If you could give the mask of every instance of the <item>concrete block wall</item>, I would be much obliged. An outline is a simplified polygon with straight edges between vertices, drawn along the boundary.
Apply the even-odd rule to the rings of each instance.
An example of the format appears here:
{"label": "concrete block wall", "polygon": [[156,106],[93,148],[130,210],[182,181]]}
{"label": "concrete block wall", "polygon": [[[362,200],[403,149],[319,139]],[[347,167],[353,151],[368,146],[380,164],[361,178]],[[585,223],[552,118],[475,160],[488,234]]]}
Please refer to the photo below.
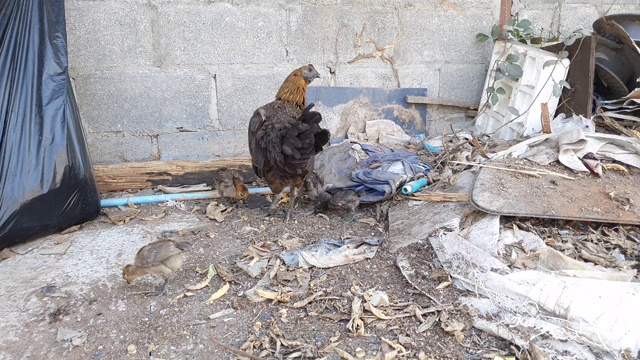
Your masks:
{"label": "concrete block wall", "polygon": [[[476,32],[488,32],[499,16],[500,0],[309,0],[66,0],[66,8],[70,70],[92,157],[95,163],[188,159],[203,160],[219,157],[247,156],[246,130],[252,110],[272,100],[279,86],[289,72],[304,63],[313,63],[323,76],[314,85],[378,87],[427,87],[430,96],[479,102],[492,44],[476,44]],[[566,28],[589,27],[602,9],[601,1],[534,1],[520,0],[513,9],[538,24],[551,24],[554,18]],[[431,125],[437,127],[462,118],[458,109],[433,107],[429,109]],[[398,80],[389,64],[377,58],[348,62],[359,54],[375,53],[375,47],[363,38],[375,40],[396,62]],[[640,12],[640,6],[629,0],[619,0],[615,10]]]}

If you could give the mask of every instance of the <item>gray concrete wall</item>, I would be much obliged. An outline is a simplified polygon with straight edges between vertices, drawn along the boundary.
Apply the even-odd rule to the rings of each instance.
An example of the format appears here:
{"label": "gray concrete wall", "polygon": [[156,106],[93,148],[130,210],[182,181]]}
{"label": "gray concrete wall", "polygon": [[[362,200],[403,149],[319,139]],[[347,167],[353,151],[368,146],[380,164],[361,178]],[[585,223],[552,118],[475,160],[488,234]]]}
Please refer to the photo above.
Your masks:
{"label": "gray concrete wall", "polygon": [[[323,76],[315,85],[380,87],[393,88],[399,80],[401,87],[427,87],[431,96],[458,100],[479,101],[487,69],[491,44],[476,44],[475,33],[489,31],[499,16],[499,0],[308,0],[227,0],[67,0],[66,5],[70,69],[93,160],[97,163],[154,160],[196,159],[247,156],[246,128],[253,109],[272,100],[283,79],[291,70],[305,63],[313,63]],[[588,28],[597,17],[606,12],[640,12],[637,0],[618,0],[612,10],[600,0],[531,1],[521,0],[514,3],[514,11],[545,29],[571,30],[581,27]],[[376,57],[347,64],[359,54],[375,53],[374,45],[356,40],[365,23],[364,37],[375,40],[397,64],[398,80],[389,64]],[[459,109],[433,107],[428,110],[431,128],[437,130],[462,117]]]}

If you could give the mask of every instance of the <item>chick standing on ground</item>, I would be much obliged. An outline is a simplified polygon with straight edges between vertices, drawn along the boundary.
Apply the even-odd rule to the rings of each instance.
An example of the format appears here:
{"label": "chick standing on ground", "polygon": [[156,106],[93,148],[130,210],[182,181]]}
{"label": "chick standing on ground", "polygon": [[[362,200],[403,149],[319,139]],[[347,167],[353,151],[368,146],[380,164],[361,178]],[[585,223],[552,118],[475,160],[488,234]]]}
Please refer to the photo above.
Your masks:
{"label": "chick standing on ground", "polygon": [[244,184],[237,172],[226,168],[222,168],[214,174],[214,185],[219,194],[222,199],[245,199],[249,194],[248,188]]}
{"label": "chick standing on ground", "polygon": [[349,189],[342,189],[330,194],[323,191],[318,196],[318,202],[315,207],[315,213],[328,210],[347,210],[348,212],[344,219],[346,221],[352,221],[355,216],[355,211],[359,205],[360,199],[356,191]]}
{"label": "chick standing on ground", "polygon": [[129,283],[141,276],[148,275],[163,277],[164,281],[161,289],[156,291],[150,291],[147,295],[161,295],[167,293],[166,287],[171,273],[177,270],[182,266],[184,259],[183,252],[191,249],[191,244],[187,242],[178,242],[167,239],[153,242],[144,246],[138,250],[133,263],[125,266],[122,271],[123,278]]}

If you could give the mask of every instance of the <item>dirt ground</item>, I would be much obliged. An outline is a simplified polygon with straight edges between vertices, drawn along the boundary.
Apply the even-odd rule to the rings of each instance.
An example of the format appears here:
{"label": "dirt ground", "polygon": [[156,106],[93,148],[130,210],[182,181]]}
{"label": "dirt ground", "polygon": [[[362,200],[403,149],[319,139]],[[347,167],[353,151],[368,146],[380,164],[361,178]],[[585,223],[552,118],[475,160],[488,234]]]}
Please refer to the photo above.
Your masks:
{"label": "dirt ground", "polygon": [[[327,213],[325,217],[311,214],[311,203],[304,203],[295,212],[291,222],[285,223],[279,218],[266,218],[260,209],[240,205],[226,214],[222,222],[208,219],[204,214],[208,201],[191,201],[178,206],[144,205],[136,216],[121,225],[114,224],[104,214],[73,234],[51,236],[36,241],[26,255],[15,254],[0,263],[0,268],[6,265],[2,291],[20,294],[13,298],[6,297],[0,315],[6,319],[16,319],[0,340],[0,359],[225,359],[252,358],[313,359],[390,358],[425,359],[479,359],[510,354],[509,343],[471,328],[469,315],[455,304],[461,292],[453,286],[432,252],[416,251],[430,245],[419,242],[403,249],[413,262],[420,265],[421,284],[432,284],[431,299],[410,285],[396,265],[397,253],[391,253],[385,217],[375,222],[378,212],[376,206],[360,206],[354,222],[344,222],[340,213]],[[193,250],[185,254],[185,264],[169,281],[169,294],[156,298],[137,293],[161,284],[161,280],[144,277],[128,285],[119,275],[121,267],[132,260],[138,246],[160,236],[193,243]],[[352,238],[385,238],[374,258],[330,268],[293,269],[277,262],[279,253],[326,240],[342,240]],[[82,246],[89,270],[73,275],[91,282],[86,286],[71,286],[74,277],[36,275],[25,277],[12,288],[8,287],[9,271],[19,271],[20,257],[58,247],[75,234],[102,234],[115,228],[124,233],[123,239],[96,238],[85,241],[75,240],[64,254],[52,255],[59,261],[74,254],[74,247]],[[275,276],[262,290],[278,292],[278,299],[252,302],[246,294],[264,276],[251,277],[236,264],[250,246],[257,258],[269,263],[262,271]],[[203,289],[186,291],[185,285],[194,286],[203,280],[210,265],[215,265],[226,277],[216,276]],[[362,309],[359,300],[370,305],[376,291],[387,294],[389,303]],[[225,284],[229,280],[228,292],[210,304],[204,302]],[[36,263],[23,271],[47,272]],[[180,225],[180,216],[192,219],[186,226]],[[179,224],[162,232],[162,223]],[[106,254],[114,247],[117,258]],[[37,263],[46,257],[32,255]],[[297,303],[315,294],[310,302]],[[139,230],[155,227],[146,234]]]}

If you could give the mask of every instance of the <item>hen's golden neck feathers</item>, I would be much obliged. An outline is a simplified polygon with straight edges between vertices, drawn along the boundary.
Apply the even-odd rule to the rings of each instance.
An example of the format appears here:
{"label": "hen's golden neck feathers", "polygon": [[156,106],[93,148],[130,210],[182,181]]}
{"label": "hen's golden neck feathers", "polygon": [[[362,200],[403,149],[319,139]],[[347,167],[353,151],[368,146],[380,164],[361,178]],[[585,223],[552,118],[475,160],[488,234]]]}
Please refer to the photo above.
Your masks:
{"label": "hen's golden neck feathers", "polygon": [[314,78],[318,78],[319,76],[313,65],[309,64],[301,67],[293,71],[285,80],[278,91],[275,99],[278,100],[293,103],[301,109],[305,107],[307,86]]}
{"label": "hen's golden neck feathers", "polygon": [[306,93],[308,84],[310,81],[306,80],[298,69],[290,74],[285,80],[281,86],[276,96],[276,100],[291,102],[295,104],[300,108],[304,108],[306,100]]}

